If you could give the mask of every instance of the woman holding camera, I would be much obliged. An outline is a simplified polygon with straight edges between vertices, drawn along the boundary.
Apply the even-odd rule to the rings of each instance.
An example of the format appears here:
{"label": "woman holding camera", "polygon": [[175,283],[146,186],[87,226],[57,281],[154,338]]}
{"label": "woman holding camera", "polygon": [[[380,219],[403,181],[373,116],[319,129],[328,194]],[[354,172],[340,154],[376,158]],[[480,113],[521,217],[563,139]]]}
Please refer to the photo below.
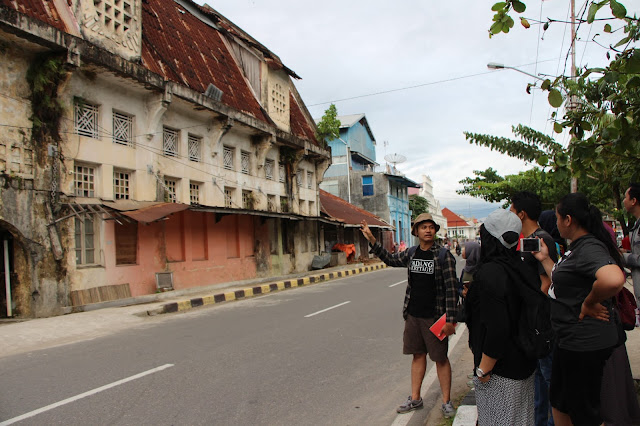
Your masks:
{"label": "woman holding camera", "polygon": [[551,383],[551,402],[555,425],[599,425],[603,422],[600,413],[600,393],[604,366],[618,340],[618,330],[612,318],[612,297],[618,293],[624,284],[625,278],[621,268],[622,260],[619,252],[602,224],[602,217],[598,208],[590,204],[583,194],[574,193],[564,196],[556,207],[557,226],[561,236],[571,241],[565,253],[555,265],[549,257],[546,245],[541,240],[541,251],[534,254],[552,279],[549,295],[552,299],[551,310],[557,345],[554,353]]}

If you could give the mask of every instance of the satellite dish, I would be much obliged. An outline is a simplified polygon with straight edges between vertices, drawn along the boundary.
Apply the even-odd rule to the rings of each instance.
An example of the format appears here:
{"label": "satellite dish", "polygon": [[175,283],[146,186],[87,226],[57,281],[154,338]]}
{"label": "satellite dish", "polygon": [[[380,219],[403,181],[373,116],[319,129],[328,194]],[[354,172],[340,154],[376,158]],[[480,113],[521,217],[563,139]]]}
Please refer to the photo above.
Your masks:
{"label": "satellite dish", "polygon": [[399,164],[404,162],[408,159],[406,157],[400,154],[395,153],[393,154],[389,154],[384,156],[384,158],[387,162],[391,163],[395,166],[397,164]]}

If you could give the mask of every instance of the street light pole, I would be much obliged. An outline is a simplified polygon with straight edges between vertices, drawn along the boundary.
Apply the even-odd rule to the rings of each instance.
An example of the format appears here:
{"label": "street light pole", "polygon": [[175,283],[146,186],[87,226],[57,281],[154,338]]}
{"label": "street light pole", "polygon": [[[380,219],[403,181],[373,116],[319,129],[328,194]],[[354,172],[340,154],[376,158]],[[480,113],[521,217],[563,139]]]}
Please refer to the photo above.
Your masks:
{"label": "street light pole", "polygon": [[491,62],[487,64],[487,68],[495,70],[504,69],[510,69],[521,73],[542,81],[544,80],[543,78],[538,76],[519,69],[511,66],[507,66],[503,64],[492,62]]}

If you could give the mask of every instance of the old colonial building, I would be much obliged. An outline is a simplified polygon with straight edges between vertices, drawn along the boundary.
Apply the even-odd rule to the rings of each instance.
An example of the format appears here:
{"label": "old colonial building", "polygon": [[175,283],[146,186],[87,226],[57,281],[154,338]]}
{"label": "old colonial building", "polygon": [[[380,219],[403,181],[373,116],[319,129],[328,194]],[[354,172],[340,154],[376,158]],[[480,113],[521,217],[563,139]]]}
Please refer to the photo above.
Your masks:
{"label": "old colonial building", "polygon": [[330,152],[315,140],[315,125],[292,81],[298,78],[276,55],[216,11],[187,0],[0,0],[0,234],[5,262],[2,284],[10,283],[2,293],[3,315],[44,316],[59,314],[85,304],[155,292],[161,287],[179,289],[308,270],[313,256],[322,249],[317,230],[319,211],[318,185],[330,163]]}

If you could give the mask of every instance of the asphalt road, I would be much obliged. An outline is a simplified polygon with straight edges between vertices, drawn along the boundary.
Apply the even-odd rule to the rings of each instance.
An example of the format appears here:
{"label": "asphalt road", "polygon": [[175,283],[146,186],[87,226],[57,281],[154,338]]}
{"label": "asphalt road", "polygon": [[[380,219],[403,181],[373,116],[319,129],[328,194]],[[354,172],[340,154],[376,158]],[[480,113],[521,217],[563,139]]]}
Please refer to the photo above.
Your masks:
{"label": "asphalt road", "polygon": [[[406,281],[406,269],[386,269],[244,301],[173,315],[143,327],[78,343],[0,359],[0,424],[41,425],[368,425],[391,425],[396,418],[395,408],[408,395],[410,358],[401,354],[403,321],[401,311]],[[414,416],[410,423],[421,423],[420,416]]]}

